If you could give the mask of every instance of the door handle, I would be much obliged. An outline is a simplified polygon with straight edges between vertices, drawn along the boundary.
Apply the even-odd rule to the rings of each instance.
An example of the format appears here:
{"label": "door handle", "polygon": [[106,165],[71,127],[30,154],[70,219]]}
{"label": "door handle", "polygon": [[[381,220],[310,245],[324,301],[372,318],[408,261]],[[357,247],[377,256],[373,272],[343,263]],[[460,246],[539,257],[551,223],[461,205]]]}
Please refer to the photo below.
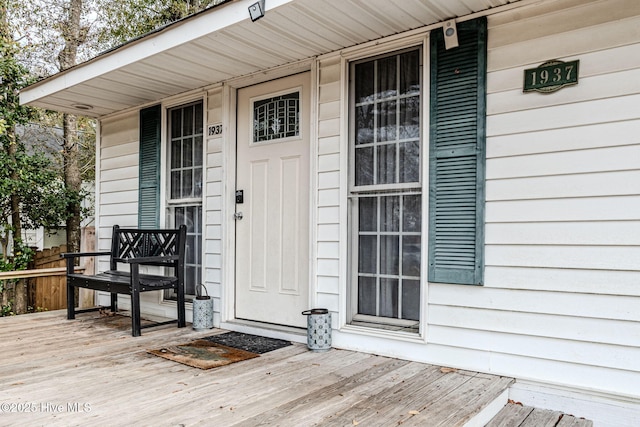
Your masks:
{"label": "door handle", "polygon": [[237,212],[233,214],[234,221],[235,220],[242,220],[243,218],[243,213],[241,212]]}

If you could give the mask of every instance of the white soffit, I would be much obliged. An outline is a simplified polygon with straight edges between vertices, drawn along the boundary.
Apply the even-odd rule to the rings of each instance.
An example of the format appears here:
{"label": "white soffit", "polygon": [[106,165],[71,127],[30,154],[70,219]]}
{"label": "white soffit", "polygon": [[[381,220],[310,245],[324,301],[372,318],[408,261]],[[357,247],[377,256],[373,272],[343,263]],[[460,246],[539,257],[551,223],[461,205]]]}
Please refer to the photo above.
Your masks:
{"label": "white soffit", "polygon": [[[266,12],[264,17],[254,22],[249,19],[248,7],[258,0],[236,0],[222,4],[142,37],[77,66],[43,80],[24,89],[21,94],[21,103],[58,111],[98,117],[172,96],[233,78],[280,66],[428,25],[506,5],[521,0],[266,0]],[[91,106],[90,110],[78,108],[84,106]]]}

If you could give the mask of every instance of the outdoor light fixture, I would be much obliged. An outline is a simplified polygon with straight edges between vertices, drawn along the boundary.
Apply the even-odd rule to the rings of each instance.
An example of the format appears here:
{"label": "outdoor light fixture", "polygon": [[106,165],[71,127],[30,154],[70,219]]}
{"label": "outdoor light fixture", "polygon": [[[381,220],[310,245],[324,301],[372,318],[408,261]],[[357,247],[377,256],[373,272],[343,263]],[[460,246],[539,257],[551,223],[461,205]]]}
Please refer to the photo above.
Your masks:
{"label": "outdoor light fixture", "polygon": [[460,46],[459,45],[456,24],[455,19],[452,19],[444,23],[443,30],[444,34],[445,48],[446,50]]}
{"label": "outdoor light fixture", "polygon": [[248,8],[250,15],[252,21],[254,22],[265,15],[265,0],[259,0],[259,1],[255,3]]}
{"label": "outdoor light fixture", "polygon": [[72,107],[79,110],[85,110],[83,111],[92,110],[93,108],[93,106],[86,104],[73,104]]}

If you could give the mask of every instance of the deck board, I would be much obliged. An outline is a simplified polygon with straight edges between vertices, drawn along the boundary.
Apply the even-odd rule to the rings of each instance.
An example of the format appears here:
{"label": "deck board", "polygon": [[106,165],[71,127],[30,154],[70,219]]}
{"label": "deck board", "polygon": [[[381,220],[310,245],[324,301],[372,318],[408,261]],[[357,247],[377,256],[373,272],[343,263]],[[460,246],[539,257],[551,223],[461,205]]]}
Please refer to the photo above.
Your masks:
{"label": "deck board", "polygon": [[593,421],[582,418],[578,418],[558,411],[546,410],[523,405],[519,403],[510,402],[484,427],[582,427],[593,427]]}
{"label": "deck board", "polygon": [[[179,329],[172,325],[144,330],[141,337],[131,337],[129,319],[92,313],[78,314],[76,321],[66,321],[64,311],[0,318],[0,340],[4,343],[0,369],[0,403],[28,405],[36,411],[29,413],[0,413],[0,423],[4,425],[90,426],[125,425],[316,426],[352,426],[356,423],[369,426],[412,425],[448,426],[462,425],[509,387],[513,379],[471,372],[446,369],[436,366],[337,349],[322,353],[309,352],[305,345],[297,344],[264,354],[259,357],[212,370],[199,370],[151,355],[145,350],[183,343],[221,331],[217,330],[195,332],[190,327]],[[89,405],[90,411],[73,412],[66,405]],[[58,405],[64,406],[61,412],[54,412]]]}

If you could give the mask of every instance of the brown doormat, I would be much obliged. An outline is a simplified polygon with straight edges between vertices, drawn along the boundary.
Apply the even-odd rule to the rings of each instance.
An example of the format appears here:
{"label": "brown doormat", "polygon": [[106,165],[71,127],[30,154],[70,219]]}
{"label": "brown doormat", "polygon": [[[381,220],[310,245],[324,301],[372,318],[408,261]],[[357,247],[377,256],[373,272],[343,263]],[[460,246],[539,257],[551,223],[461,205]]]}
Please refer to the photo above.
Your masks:
{"label": "brown doormat", "polygon": [[260,356],[254,353],[222,345],[205,340],[196,340],[189,343],[166,347],[155,350],[147,350],[148,353],[190,366],[202,369],[209,369],[230,364],[236,362],[253,358]]}

